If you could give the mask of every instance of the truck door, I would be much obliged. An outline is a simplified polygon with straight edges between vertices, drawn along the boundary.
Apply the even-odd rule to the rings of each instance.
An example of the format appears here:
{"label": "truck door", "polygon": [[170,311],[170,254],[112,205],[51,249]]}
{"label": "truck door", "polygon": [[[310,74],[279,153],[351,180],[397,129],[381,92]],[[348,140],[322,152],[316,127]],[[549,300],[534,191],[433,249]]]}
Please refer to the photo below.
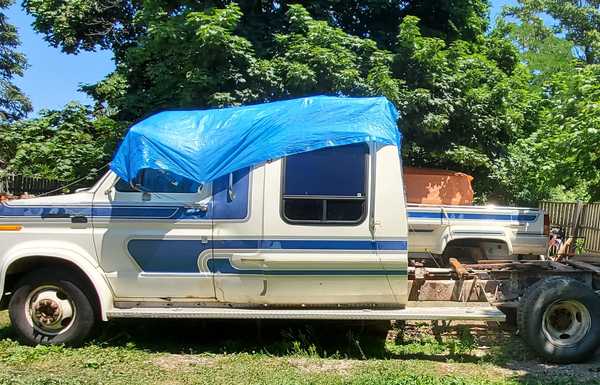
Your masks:
{"label": "truck door", "polygon": [[378,304],[395,302],[388,279],[386,270],[377,253],[378,243],[373,239],[369,224],[369,202],[371,170],[369,166],[369,146],[363,143],[325,149],[294,155],[267,165],[265,178],[264,217],[264,237],[261,248],[263,263],[262,271],[266,284],[262,297],[264,303],[300,305]]}
{"label": "truck door", "polygon": [[262,295],[264,291],[264,283],[262,271],[264,259],[260,250],[263,233],[263,209],[264,165],[257,165],[250,169],[240,170],[214,181],[213,185],[214,199],[214,218],[213,241],[214,245],[213,258],[208,268],[214,275],[217,300],[224,302],[246,304],[261,303]]}
{"label": "truck door", "polygon": [[212,273],[206,268],[212,256],[212,184],[202,185],[162,170],[144,169],[132,183],[120,180],[113,174],[107,178],[107,186],[102,186],[95,195],[93,210],[94,239],[100,265],[107,277],[117,298],[125,301],[129,299],[143,300],[158,299],[188,300],[211,299],[215,297]]}

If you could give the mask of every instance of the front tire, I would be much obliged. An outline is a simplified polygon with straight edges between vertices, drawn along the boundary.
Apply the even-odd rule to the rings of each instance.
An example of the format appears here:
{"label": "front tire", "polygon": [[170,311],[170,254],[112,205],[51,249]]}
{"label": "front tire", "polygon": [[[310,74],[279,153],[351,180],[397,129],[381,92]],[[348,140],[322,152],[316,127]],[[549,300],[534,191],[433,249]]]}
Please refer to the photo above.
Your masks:
{"label": "front tire", "polygon": [[600,344],[600,297],[591,288],[576,280],[564,277],[551,277],[540,281],[531,286],[525,293],[518,310],[517,321],[520,333],[524,340],[541,356],[548,361],[558,363],[571,363],[584,361],[591,356]]}
{"label": "front tire", "polygon": [[9,315],[13,326],[20,342],[29,345],[46,345],[63,344],[71,346],[78,346],[90,335],[96,320],[94,309],[89,298],[85,293],[86,285],[75,274],[47,269],[43,269],[28,274],[19,281],[9,303]]}

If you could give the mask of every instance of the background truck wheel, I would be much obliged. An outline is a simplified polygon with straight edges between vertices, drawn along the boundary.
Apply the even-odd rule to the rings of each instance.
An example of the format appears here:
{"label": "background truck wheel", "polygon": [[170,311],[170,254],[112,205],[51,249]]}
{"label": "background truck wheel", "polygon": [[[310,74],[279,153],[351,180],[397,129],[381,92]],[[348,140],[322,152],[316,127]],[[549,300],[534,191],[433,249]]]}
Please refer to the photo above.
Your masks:
{"label": "background truck wheel", "polygon": [[47,269],[29,273],[19,281],[9,303],[9,313],[12,324],[20,341],[28,345],[36,345],[65,344],[71,346],[80,345],[90,334],[95,323],[95,315],[94,310],[88,297],[84,292],[86,285],[73,274]]}
{"label": "background truck wheel", "polygon": [[566,277],[551,277],[540,281],[533,285],[525,292],[518,310],[517,319],[518,326],[521,335],[531,348],[548,361],[559,363],[568,363],[579,362],[589,358],[600,344],[600,298],[592,289],[580,282]]}

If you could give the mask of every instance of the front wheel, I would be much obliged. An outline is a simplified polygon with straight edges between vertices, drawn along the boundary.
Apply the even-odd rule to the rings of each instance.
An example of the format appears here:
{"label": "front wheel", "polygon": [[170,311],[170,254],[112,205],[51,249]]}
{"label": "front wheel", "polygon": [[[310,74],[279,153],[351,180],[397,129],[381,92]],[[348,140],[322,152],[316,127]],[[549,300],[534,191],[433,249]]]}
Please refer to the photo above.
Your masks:
{"label": "front wheel", "polygon": [[519,330],[525,341],[539,354],[548,361],[559,363],[570,363],[582,361],[590,357],[600,344],[600,297],[592,289],[580,282],[569,278],[561,277],[551,277],[538,282],[529,288],[524,295],[518,310],[517,319]]}
{"label": "front wheel", "polygon": [[85,285],[72,274],[45,269],[28,274],[19,281],[9,303],[9,316],[19,339],[23,343],[29,345],[44,344],[42,345],[63,344],[74,346],[80,345],[90,334],[95,323],[95,315],[93,307],[88,297],[84,292]]}

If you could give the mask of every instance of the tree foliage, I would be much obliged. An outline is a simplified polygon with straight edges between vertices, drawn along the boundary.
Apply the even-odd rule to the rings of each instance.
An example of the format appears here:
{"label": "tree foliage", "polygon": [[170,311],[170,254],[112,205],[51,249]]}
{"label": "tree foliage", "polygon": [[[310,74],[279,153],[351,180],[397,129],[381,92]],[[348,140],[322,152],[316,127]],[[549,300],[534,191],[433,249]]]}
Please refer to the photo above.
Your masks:
{"label": "tree foliage", "polygon": [[[592,1],[520,0],[518,6],[506,8],[505,13],[511,21],[500,21],[499,29],[520,48],[522,59],[532,75],[530,84],[535,96],[535,114],[530,118],[532,130],[509,145],[508,156],[496,160],[491,179],[498,181],[498,189],[510,201],[518,203],[534,203],[541,199],[599,199],[598,153],[597,149],[600,138],[596,134],[600,129],[598,117],[598,68],[597,59],[595,37],[598,32],[599,2]],[[543,13],[553,16],[558,23],[558,27],[546,26],[542,18]]]}
{"label": "tree foliage", "polygon": [[548,79],[554,74],[563,71],[568,71],[574,68],[575,59],[573,55],[574,49],[574,43],[556,35],[552,28],[546,25],[540,15],[525,9],[516,12],[509,9],[505,13],[510,16],[516,16],[518,21],[509,21],[502,19],[497,20],[496,33],[502,34],[507,38],[513,41],[521,53],[521,58],[533,76],[534,83],[539,84]]}
{"label": "tree foliage", "polygon": [[499,169],[498,179],[507,190],[507,195],[517,202],[531,202],[555,196],[566,196],[572,199],[596,200],[600,199],[600,102],[600,65],[581,65],[572,71],[556,73],[547,81],[538,106],[539,111],[537,128],[531,135],[521,138],[510,146],[510,154]]}
{"label": "tree foliage", "polygon": [[[291,4],[300,3],[318,20],[323,20],[347,33],[361,37],[369,37],[388,48],[395,38],[399,23],[405,16],[412,15],[420,18],[427,33],[446,39],[471,39],[486,31],[488,4],[486,0],[320,0],[303,1],[291,0],[238,0],[237,4],[243,16],[238,30],[256,45],[260,53],[269,48],[273,33],[279,33]],[[23,5],[35,18],[34,27],[43,34],[48,42],[68,53],[76,53],[81,50],[93,50],[98,47],[113,50],[118,57],[150,32],[149,18],[176,18],[185,12],[202,12],[212,8],[223,8],[234,3],[230,0],[206,0],[200,1],[178,0],[24,0]]]}
{"label": "tree foliage", "polygon": [[586,64],[600,64],[600,1],[596,0],[518,0],[519,5],[507,8],[507,13],[514,15],[520,18],[533,18],[538,17],[542,13],[548,14],[558,22],[558,27],[557,32],[563,32],[567,41],[573,42],[578,55]]}
{"label": "tree foliage", "polygon": [[[152,0],[129,4],[134,16],[122,15],[114,36],[106,33],[94,41],[98,25],[108,26],[114,13],[95,14],[101,7],[77,6],[78,2],[56,3],[46,0],[27,0],[24,5],[36,16],[36,26],[53,43],[70,52],[99,46],[114,49],[118,69],[102,81],[84,88],[103,106],[109,106],[120,120],[130,121],[158,109],[173,107],[216,107],[252,103],[321,93],[352,96],[385,95],[398,106],[403,116],[402,127],[406,140],[405,156],[409,165],[457,168],[477,175],[482,193],[490,195],[492,186],[485,181],[495,159],[507,153],[507,145],[525,130],[528,73],[519,62],[518,52],[504,36],[497,34],[487,36],[487,1],[307,1],[306,6],[267,1],[215,2],[172,2]],[[95,20],[89,29],[72,20],[70,14],[78,20],[85,18]]]}
{"label": "tree foliage", "polygon": [[473,42],[457,41],[447,44],[441,39],[422,36],[414,18],[406,18],[401,25],[398,37],[398,46],[393,67],[395,77],[405,81],[407,90],[403,99],[398,104],[403,114],[401,124],[406,138],[404,154],[408,164],[429,167],[437,167],[463,170],[475,174],[480,194],[491,195],[494,187],[487,182],[494,159],[506,155],[507,145],[527,131],[526,118],[532,108],[529,102],[528,74],[518,62],[518,52],[508,41],[497,35],[482,37]]}
{"label": "tree foliage", "polygon": [[69,180],[93,173],[93,169],[99,167],[108,161],[122,132],[121,126],[106,116],[94,116],[90,108],[76,103],[70,103],[62,110],[42,110],[37,118],[17,121],[11,124],[6,123],[1,126],[2,132],[0,139],[0,162],[7,171],[32,176]]}
{"label": "tree foliage", "polygon": [[12,4],[13,0],[0,0],[0,120],[6,120],[11,121],[25,117],[32,109],[31,103],[19,88],[12,81],[15,76],[22,76],[27,64],[26,58],[23,54],[16,51],[20,43],[15,26],[9,23],[3,10]]}
{"label": "tree foliage", "polygon": [[[406,165],[447,168],[474,174],[478,200],[530,204],[553,195],[590,198],[600,185],[598,149],[598,78],[596,35],[598,2],[590,1],[521,0],[516,7],[508,8],[493,30],[488,31],[488,2],[484,0],[317,0],[313,1],[223,0],[196,1],[184,0],[24,0],[24,6],[35,17],[34,26],[53,45],[68,53],[104,48],[113,50],[117,69],[100,82],[82,87],[96,102],[95,109],[70,104],[64,111],[45,111],[39,118],[11,125],[3,157],[10,167],[31,174],[67,177],[81,175],[87,167],[96,167],[108,159],[122,126],[155,110],[174,107],[201,108],[248,104],[316,94],[355,96],[384,95],[396,104],[402,115],[399,124],[405,138],[403,153]],[[542,12],[555,16],[563,33],[543,23]]]}

